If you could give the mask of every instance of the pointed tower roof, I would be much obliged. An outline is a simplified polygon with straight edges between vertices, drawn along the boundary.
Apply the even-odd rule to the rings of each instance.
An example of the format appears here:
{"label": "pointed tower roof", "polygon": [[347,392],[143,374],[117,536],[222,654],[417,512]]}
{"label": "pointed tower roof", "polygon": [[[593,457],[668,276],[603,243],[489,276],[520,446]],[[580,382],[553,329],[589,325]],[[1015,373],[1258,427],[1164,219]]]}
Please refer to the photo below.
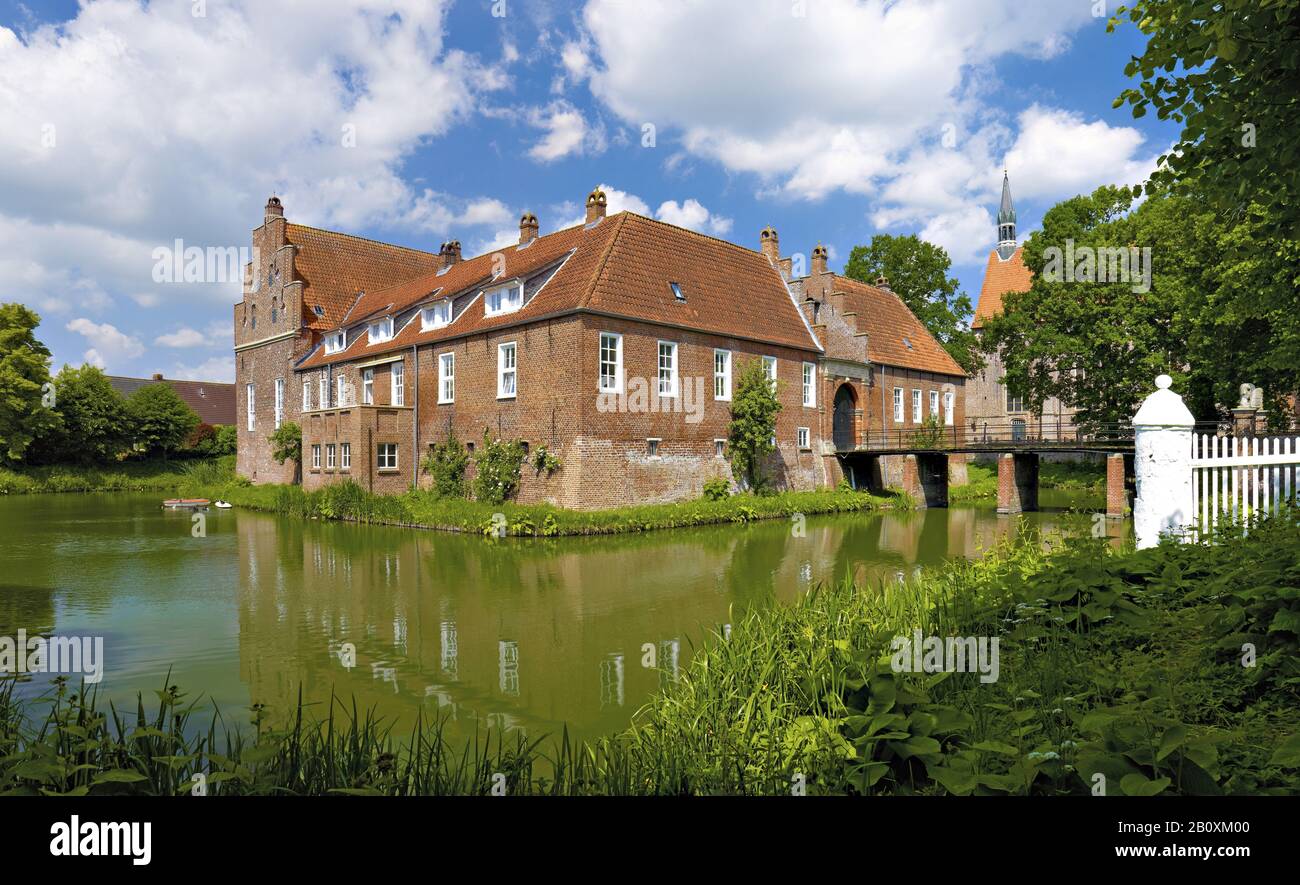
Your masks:
{"label": "pointed tower roof", "polygon": [[1009,184],[1009,177],[1007,171],[1004,169],[1004,179],[1002,187],[1001,201],[998,216],[998,224],[1015,224],[1016,220],[1016,215],[1012,200]]}

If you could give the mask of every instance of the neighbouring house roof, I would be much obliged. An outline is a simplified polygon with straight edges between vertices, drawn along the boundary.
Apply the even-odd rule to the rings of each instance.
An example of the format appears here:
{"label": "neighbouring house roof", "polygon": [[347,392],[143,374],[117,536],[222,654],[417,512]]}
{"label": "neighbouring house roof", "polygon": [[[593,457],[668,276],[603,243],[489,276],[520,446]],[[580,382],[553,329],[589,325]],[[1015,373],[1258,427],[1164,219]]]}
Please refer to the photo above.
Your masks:
{"label": "neighbouring house roof", "polygon": [[855,312],[858,331],[867,333],[868,358],[872,363],[940,374],[962,376],[967,374],[912,312],[895,292],[835,274],[832,292],[842,294],[844,312]]}
{"label": "neighbouring house roof", "polygon": [[231,383],[166,379],[159,376],[147,379],[109,375],[108,379],[112,387],[125,398],[143,387],[159,383],[167,383],[194,410],[202,422],[213,425],[233,425],[236,421],[236,400],[235,385]]}
{"label": "neighbouring house roof", "polygon": [[[383,290],[368,291],[345,313],[347,325],[394,314],[443,297],[472,295],[493,283],[551,274],[520,310],[494,317],[485,316],[483,298],[475,297],[443,328],[424,331],[417,315],[390,340],[372,345],[365,330],[343,351],[327,355],[320,346],[299,365],[300,369],[371,356],[577,311],[609,315],[815,351],[822,350],[777,271],[759,252],[629,212],[620,212],[591,225],[576,226],[539,237],[524,247],[513,246],[458,262],[443,272],[423,275]],[[672,292],[671,283],[677,283],[686,298],[679,300]]]}
{"label": "neighbouring house roof", "polygon": [[[296,277],[304,281],[303,298],[305,318],[309,328],[320,330],[336,328],[356,300],[359,292],[386,288],[437,269],[442,261],[438,255],[345,234],[289,223],[285,227],[288,242],[296,247],[293,258]],[[319,305],[323,310],[324,316],[318,316],[313,309]]]}
{"label": "neighbouring house roof", "polygon": [[1000,314],[1003,306],[1003,295],[1007,292],[1024,292],[1030,289],[1032,281],[1032,273],[1022,262],[1022,248],[1018,247],[1012,255],[1004,261],[999,256],[996,250],[991,250],[988,257],[984,279],[971,328],[980,329],[986,320]]}

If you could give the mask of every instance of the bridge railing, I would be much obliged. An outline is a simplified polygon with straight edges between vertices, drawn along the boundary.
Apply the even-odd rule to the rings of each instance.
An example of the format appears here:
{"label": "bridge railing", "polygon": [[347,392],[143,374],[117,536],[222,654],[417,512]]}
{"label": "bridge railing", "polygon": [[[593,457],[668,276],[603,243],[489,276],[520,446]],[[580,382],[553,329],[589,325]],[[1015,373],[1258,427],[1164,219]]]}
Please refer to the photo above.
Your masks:
{"label": "bridge railing", "polygon": [[869,429],[863,432],[856,446],[845,446],[843,439],[837,440],[837,449],[862,451],[905,450],[933,451],[1017,447],[1090,447],[1105,448],[1116,444],[1127,445],[1132,443],[1134,436],[1132,425],[1127,422],[1092,426],[1086,429],[1049,420],[1041,422],[980,422],[964,425],[911,427],[892,429]]}

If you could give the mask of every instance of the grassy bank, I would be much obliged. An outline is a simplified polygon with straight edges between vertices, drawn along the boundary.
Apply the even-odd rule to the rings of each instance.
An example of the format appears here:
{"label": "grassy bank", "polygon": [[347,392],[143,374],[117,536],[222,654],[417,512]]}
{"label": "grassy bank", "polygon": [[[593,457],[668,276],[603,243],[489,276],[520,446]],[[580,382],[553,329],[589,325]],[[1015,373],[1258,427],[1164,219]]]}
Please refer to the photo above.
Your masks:
{"label": "grassy bank", "polygon": [[805,492],[786,492],[768,496],[738,495],[719,501],[698,500],[587,511],[570,510],[545,504],[525,505],[509,503],[494,505],[457,498],[442,498],[424,490],[395,495],[375,495],[354,484],[338,484],[307,493],[299,486],[270,485],[252,486],[235,481],[216,484],[197,482],[185,487],[186,493],[227,500],[238,506],[304,518],[341,520],[487,534],[502,531],[507,535],[545,537],[628,533],[722,523],[741,523],[789,516],[870,511],[885,505],[906,506],[907,502],[848,490],[824,490]]}
{"label": "grassy bank", "polygon": [[[642,709],[625,732],[576,747],[562,735],[531,741],[485,734],[468,747],[450,745],[438,721],[421,721],[406,735],[336,699],[324,711],[303,704],[276,728],[257,707],[251,729],[217,722],[204,735],[187,733],[194,704],[175,689],[160,691],[156,712],[106,715],[62,686],[52,712],[31,722],[25,705],[0,688],[0,792],[187,794],[194,771],[207,772],[209,791],[232,794],[486,794],[502,774],[510,794],[787,794],[801,786],[811,793],[994,795],[1300,793],[1300,642],[1300,519],[1293,513],[1217,544],[1169,545],[1141,552],[1119,551],[1091,538],[1003,547],[975,563],[957,562],[906,584],[822,587],[793,604],[753,612],[699,649],[679,679]],[[925,636],[997,637],[1000,649],[995,681],[982,681],[978,672],[905,672],[891,664],[892,639],[915,630]]]}
{"label": "grassy bank", "polygon": [[[1071,462],[1041,462],[1039,480],[1039,489],[1054,489],[1084,494],[1105,495],[1105,463]],[[997,499],[997,468],[973,463],[968,466],[968,484],[961,486],[949,486],[949,503],[967,503]]]}
{"label": "grassy bank", "polygon": [[234,476],[234,455],[220,458],[162,461],[125,461],[110,467],[87,467],[64,465],[40,467],[0,468],[0,494],[139,491],[178,491],[181,487],[199,482],[226,481]]}

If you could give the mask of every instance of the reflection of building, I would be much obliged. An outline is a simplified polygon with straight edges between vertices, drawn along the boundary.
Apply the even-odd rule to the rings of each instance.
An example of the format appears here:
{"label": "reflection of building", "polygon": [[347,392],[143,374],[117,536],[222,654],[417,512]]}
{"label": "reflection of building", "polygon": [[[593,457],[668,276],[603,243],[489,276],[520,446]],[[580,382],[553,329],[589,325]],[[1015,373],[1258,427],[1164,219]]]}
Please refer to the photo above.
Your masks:
{"label": "reflection of building", "polygon": [[499,657],[499,688],[502,694],[508,697],[519,697],[519,657],[518,642],[513,640],[503,640],[498,643]]}
{"label": "reflection of building", "polygon": [[[1053,397],[1043,403],[1041,419],[1033,417],[1031,403],[1010,394],[1005,385],[1005,370],[1000,354],[995,350],[985,353],[986,365],[968,383],[966,389],[966,414],[968,426],[977,433],[986,427],[990,434],[1005,437],[1008,431],[1014,436],[1032,433],[1048,436],[1073,431],[1074,410]],[[998,217],[998,240],[996,248],[989,253],[983,283],[971,328],[982,337],[985,322],[1002,312],[1004,294],[1029,291],[1032,283],[1032,273],[1022,262],[1022,249],[1017,243],[1016,213],[1012,201],[1008,177],[1005,173]]]}
{"label": "reflection of building", "polygon": [[600,702],[602,709],[612,707],[622,707],[624,703],[624,655],[617,653],[610,653],[600,662]]}

